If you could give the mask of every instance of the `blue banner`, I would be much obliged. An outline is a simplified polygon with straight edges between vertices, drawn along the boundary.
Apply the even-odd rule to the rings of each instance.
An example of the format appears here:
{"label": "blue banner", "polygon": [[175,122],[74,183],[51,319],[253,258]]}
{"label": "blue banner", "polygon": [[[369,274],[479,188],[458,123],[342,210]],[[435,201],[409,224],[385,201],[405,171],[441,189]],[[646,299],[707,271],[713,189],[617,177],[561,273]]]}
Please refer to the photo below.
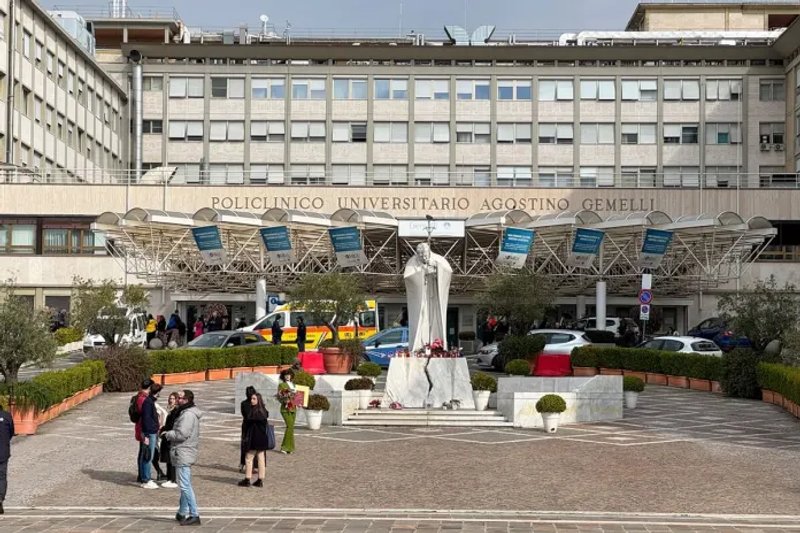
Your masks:
{"label": "blue banner", "polygon": [[533,230],[521,228],[509,227],[504,230],[497,261],[498,265],[514,268],[522,268],[524,265],[532,245],[535,234]]}
{"label": "blue banner", "polygon": [[284,265],[292,263],[294,259],[292,247],[288,228],[284,226],[261,228],[260,233],[271,263],[278,265]]}
{"label": "blue banner", "polygon": [[205,262],[210,265],[222,265],[225,261],[225,253],[221,239],[221,235],[217,226],[204,226],[192,228],[192,233],[198,248]]}
{"label": "blue banner", "polygon": [[673,237],[673,232],[669,231],[648,228],[645,233],[639,261],[639,266],[646,268],[657,268],[662,261],[668,249]]}
{"label": "blue banner", "polygon": [[337,262],[342,266],[357,266],[367,262],[362,246],[360,230],[356,227],[350,226],[348,227],[342,227],[332,228],[328,229],[331,242],[337,257]]}
{"label": "blue banner", "polygon": [[584,228],[577,228],[575,234],[575,239],[573,243],[572,252],[576,254],[580,254],[597,255],[600,249],[605,234],[603,231]]}

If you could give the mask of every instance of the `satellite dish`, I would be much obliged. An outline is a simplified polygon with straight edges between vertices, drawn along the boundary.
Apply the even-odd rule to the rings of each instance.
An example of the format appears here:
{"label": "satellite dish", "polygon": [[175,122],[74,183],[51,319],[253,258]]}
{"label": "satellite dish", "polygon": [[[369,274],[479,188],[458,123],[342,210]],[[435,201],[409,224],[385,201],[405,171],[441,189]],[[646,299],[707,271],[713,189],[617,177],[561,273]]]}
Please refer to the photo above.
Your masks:
{"label": "satellite dish", "polygon": [[270,20],[269,19],[268,15],[264,14],[261,14],[259,18],[262,23],[266,23]]}

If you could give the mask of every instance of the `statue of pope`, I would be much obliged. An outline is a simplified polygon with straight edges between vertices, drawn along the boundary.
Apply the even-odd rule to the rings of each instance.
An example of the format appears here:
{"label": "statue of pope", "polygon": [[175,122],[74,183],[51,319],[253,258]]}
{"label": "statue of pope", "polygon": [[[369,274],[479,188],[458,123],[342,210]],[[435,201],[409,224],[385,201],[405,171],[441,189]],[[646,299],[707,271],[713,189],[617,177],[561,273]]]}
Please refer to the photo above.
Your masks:
{"label": "statue of pope", "polygon": [[409,349],[415,352],[436,339],[441,339],[447,349],[446,321],[449,289],[453,269],[442,256],[432,253],[427,243],[422,243],[417,246],[415,255],[407,262],[404,272],[404,279],[407,293],[409,333]]}

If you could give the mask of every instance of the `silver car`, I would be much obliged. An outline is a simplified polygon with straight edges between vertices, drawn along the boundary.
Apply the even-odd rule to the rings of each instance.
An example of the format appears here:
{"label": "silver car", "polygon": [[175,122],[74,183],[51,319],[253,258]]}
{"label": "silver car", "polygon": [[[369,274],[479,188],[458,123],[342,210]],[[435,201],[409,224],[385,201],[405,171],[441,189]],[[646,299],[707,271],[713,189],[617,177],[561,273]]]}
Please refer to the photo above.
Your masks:
{"label": "silver car", "polygon": [[666,351],[689,353],[698,353],[698,354],[722,357],[723,353],[720,347],[710,340],[698,337],[678,336],[660,336],[649,340],[639,345],[639,347]]}
{"label": "silver car", "polygon": [[[592,344],[583,331],[554,329],[530,330],[529,335],[541,335],[545,337],[546,342],[543,353],[552,354],[571,354],[576,347]],[[479,367],[486,368],[493,368],[497,370],[502,370],[502,365],[498,353],[498,342],[484,346],[479,350],[476,362]]]}

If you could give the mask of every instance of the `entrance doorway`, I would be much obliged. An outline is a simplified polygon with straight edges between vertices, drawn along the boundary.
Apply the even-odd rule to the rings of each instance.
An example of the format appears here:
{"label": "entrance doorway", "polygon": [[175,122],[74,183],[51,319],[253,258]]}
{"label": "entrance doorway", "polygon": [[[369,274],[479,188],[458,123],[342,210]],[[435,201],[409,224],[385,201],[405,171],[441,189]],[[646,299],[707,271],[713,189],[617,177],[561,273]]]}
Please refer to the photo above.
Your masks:
{"label": "entrance doorway", "polygon": [[446,321],[446,334],[448,347],[458,346],[459,320],[459,309],[456,307],[448,307]]}

